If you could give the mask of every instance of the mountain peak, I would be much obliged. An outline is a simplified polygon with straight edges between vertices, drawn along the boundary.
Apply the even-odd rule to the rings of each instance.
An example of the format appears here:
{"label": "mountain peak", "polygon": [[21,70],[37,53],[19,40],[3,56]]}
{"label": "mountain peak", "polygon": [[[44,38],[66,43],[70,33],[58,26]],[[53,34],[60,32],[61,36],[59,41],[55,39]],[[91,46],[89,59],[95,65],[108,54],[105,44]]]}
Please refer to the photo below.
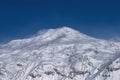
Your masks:
{"label": "mountain peak", "polygon": [[[73,40],[86,39],[90,38],[90,37],[78,31],[68,27],[64,27],[60,28],[54,29],[49,29],[46,33],[42,35],[42,38],[46,40],[50,40],[53,39],[51,40],[56,39],[60,37],[61,37],[65,40],[69,41],[70,39],[70,41]],[[41,35],[40,34],[40,36],[41,36]]]}

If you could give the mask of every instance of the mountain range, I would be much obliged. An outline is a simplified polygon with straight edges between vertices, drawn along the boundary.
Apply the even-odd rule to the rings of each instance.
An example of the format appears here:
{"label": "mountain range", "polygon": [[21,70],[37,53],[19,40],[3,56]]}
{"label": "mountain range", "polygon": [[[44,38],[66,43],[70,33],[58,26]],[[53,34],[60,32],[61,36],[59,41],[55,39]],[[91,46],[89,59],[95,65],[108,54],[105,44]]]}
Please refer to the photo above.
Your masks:
{"label": "mountain range", "polygon": [[120,80],[120,42],[109,41],[100,39],[98,39],[91,37],[71,28],[67,27],[63,27],[61,28],[53,29],[49,29],[45,31],[40,32],[35,36],[29,37],[31,38],[13,40],[5,44],[0,45],[0,80]]}

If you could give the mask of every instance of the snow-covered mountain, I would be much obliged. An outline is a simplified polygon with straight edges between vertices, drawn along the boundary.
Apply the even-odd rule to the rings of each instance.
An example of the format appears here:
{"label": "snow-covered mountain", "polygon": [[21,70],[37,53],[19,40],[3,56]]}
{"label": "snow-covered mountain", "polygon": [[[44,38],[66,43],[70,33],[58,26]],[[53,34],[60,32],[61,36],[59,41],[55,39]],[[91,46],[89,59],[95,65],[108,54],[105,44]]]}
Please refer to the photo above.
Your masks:
{"label": "snow-covered mountain", "polygon": [[39,35],[31,37],[31,38],[15,40],[9,42],[9,43],[2,45],[0,45],[0,80],[120,80],[120,43],[116,42],[109,41],[97,39],[93,38],[81,33],[80,32],[67,27],[63,27],[63,28],[54,29],[50,29],[47,31],[39,34]]}

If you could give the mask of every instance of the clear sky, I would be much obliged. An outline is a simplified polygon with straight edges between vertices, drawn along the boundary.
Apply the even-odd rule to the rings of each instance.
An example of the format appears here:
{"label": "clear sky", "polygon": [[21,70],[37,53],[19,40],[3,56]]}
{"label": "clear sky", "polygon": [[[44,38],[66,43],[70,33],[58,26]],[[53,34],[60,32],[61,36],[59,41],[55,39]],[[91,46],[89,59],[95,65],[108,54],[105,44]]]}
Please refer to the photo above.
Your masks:
{"label": "clear sky", "polygon": [[24,38],[30,36],[34,34],[38,31],[44,29],[55,28],[64,26],[68,26],[78,30],[88,35],[98,38],[110,39],[114,37],[119,37],[120,35],[120,0],[117,1],[113,0],[0,0],[0,42],[5,42],[14,39],[20,38]]}

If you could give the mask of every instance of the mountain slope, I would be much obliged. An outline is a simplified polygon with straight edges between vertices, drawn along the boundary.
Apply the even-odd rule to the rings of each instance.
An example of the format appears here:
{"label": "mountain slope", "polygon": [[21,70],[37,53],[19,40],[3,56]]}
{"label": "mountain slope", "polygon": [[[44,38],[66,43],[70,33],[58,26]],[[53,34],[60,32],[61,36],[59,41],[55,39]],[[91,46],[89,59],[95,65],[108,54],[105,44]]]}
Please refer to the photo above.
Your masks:
{"label": "mountain slope", "polygon": [[0,45],[0,80],[120,80],[120,43],[103,40],[93,38],[81,33],[77,31],[67,27],[62,27],[64,28],[55,29],[51,29],[43,33],[33,37],[25,39],[14,40],[8,43],[9,44]]}

